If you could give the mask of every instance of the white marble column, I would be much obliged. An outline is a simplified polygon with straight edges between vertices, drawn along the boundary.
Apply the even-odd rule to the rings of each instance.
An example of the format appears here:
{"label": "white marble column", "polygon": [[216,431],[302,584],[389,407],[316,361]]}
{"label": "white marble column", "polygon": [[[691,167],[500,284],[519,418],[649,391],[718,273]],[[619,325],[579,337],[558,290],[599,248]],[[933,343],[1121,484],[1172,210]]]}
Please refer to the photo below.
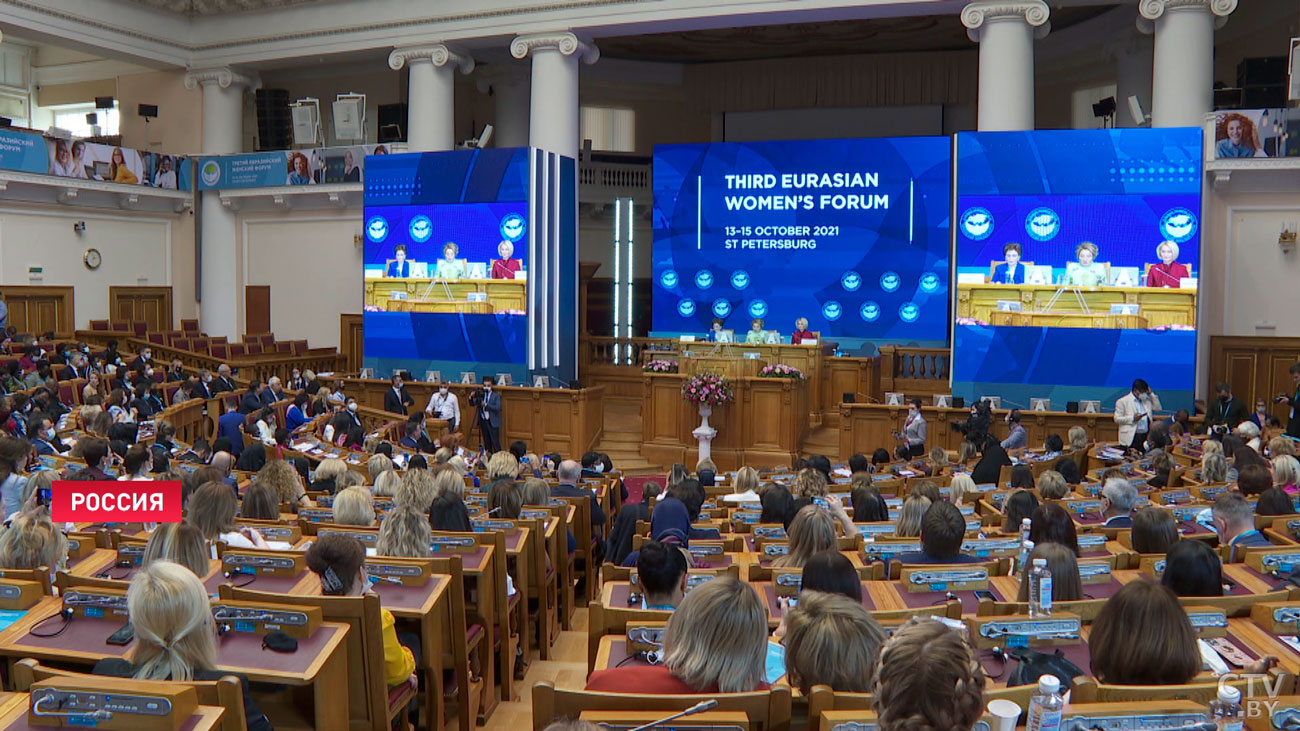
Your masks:
{"label": "white marble column", "polygon": [[1239,0],[1140,0],[1138,27],[1145,30],[1154,30],[1154,47],[1152,115],[1154,127],[1200,126],[1204,114],[1212,110],[1213,88],[1214,28],[1222,25],[1237,6]]}
{"label": "white marble column", "polygon": [[408,152],[418,152],[448,150],[455,148],[454,109],[454,72],[458,70],[465,75],[473,71],[476,62],[469,56],[458,52],[443,44],[433,44],[426,46],[399,48],[390,53],[388,64],[395,71],[409,66],[407,138]]}
{"label": "white marble column", "polygon": [[505,75],[491,84],[495,110],[494,121],[494,147],[526,147],[529,143],[530,111],[530,81],[526,73]]}
{"label": "white marble column", "polygon": [[[202,191],[200,195],[200,244],[201,275],[198,289],[201,299],[199,311],[202,330],[212,336],[224,336],[234,340],[238,339],[241,328],[238,316],[241,293],[237,279],[236,213],[223,205],[218,191]],[[202,87],[203,103],[202,153],[206,155],[220,155],[242,152],[243,98],[245,89],[252,86],[254,81],[226,67],[193,70],[187,73],[183,83],[188,90]]]}
{"label": "white marble column", "polygon": [[1033,45],[1034,39],[1044,37],[1050,29],[1048,5],[1042,0],[975,0],[964,7],[960,18],[968,31],[968,36],[979,45],[978,129],[982,131],[1029,130],[1034,128],[1034,66]]}
{"label": "white marble column", "polygon": [[578,157],[579,143],[579,79],[578,60],[591,65],[599,58],[599,51],[594,45],[580,40],[574,33],[562,32],[521,35],[511,42],[511,53],[516,59],[532,58],[529,145],[574,158]]}
{"label": "white marble column", "polygon": [[1131,31],[1128,37],[1122,40],[1114,49],[1114,58],[1117,83],[1116,97],[1117,108],[1115,120],[1115,127],[1135,127],[1140,125],[1131,115],[1128,99],[1136,96],[1144,113],[1149,117],[1152,110],[1153,44],[1150,36]]}

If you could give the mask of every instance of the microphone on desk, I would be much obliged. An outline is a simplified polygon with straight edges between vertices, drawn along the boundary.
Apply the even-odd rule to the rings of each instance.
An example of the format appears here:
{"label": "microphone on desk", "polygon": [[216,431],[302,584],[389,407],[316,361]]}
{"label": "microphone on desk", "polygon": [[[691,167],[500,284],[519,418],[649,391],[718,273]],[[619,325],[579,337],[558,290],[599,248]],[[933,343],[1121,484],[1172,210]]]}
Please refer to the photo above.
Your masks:
{"label": "microphone on desk", "polygon": [[715,699],[710,699],[696,704],[678,713],[669,716],[629,730],[632,731],[645,731],[654,727],[663,725],[680,718],[716,709],[719,702]]}

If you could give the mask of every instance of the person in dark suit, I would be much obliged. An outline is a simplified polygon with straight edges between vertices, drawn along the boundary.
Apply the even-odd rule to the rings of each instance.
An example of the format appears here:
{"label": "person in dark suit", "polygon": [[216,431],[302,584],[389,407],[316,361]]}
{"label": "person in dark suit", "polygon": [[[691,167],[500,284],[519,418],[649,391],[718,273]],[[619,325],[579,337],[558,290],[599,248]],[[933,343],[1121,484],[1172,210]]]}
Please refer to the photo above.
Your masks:
{"label": "person in dark suit", "polygon": [[108,441],[100,438],[85,437],[80,440],[82,457],[87,467],[76,470],[70,468],[63,473],[63,479],[67,479],[73,472],[79,472],[96,480],[103,481],[109,481],[114,480],[103,469],[107,464],[110,450]]}
{"label": "person in dark suit", "polygon": [[390,390],[385,393],[384,404],[385,411],[407,416],[409,407],[414,405],[414,401],[404,386],[402,377],[400,373],[394,373],[391,379],[392,386]]}
{"label": "person in dark suit", "polygon": [[214,394],[217,393],[236,390],[237,386],[233,380],[231,370],[228,365],[223,363],[218,368],[218,375],[211,385],[211,389]]}
{"label": "person in dark suit", "polygon": [[419,414],[407,421],[404,430],[404,435],[399,444],[404,447],[422,452],[432,453],[437,450],[435,446],[428,438],[423,419]]}
{"label": "person in dark suit", "polygon": [[260,396],[260,401],[263,406],[268,406],[272,405],[285,397],[279,376],[272,376],[267,382],[266,387]]}
{"label": "person in dark suit", "polygon": [[959,508],[948,502],[941,501],[931,505],[923,516],[920,536],[922,551],[899,554],[894,560],[903,564],[952,564],[975,563],[983,560],[978,557],[961,553],[961,548],[966,528],[965,519],[962,515]]}
{"label": "person in dark suit", "polygon": [[85,355],[79,352],[73,352],[69,357],[69,363],[67,367],[63,368],[59,376],[59,380],[71,380],[89,377],[89,370],[86,365]]}
{"label": "person in dark suit", "polygon": [[31,417],[28,421],[28,433],[32,439],[32,445],[38,456],[57,455],[69,449],[57,441],[53,424],[47,416],[41,414]]}
{"label": "person in dark suit", "polygon": [[1101,494],[1103,526],[1112,528],[1131,527],[1132,523],[1131,514],[1134,505],[1139,498],[1137,490],[1128,480],[1121,478],[1111,478],[1105,481]]}
{"label": "person in dark suit", "polygon": [[551,488],[550,492],[553,497],[588,497],[591,502],[591,521],[593,537],[599,537],[606,520],[606,516],[598,498],[594,491],[580,487],[578,484],[581,478],[582,468],[580,464],[573,460],[563,460],[557,470],[558,484]]}
{"label": "person in dark suit", "polygon": [[146,371],[154,366],[154,362],[152,358],[152,352],[150,347],[145,346],[140,352],[136,359],[131,362],[129,369],[135,371]]}
{"label": "person in dark suit", "polygon": [[265,388],[260,381],[254,379],[249,384],[249,386],[242,398],[238,409],[240,413],[245,414],[253,413],[257,411],[264,405],[262,401],[262,394]]}
{"label": "person in dark suit", "polygon": [[185,381],[188,377],[185,372],[182,361],[175,359],[172,362],[171,367],[166,374],[166,380],[170,382],[175,381]]}
{"label": "person in dark suit", "polygon": [[135,387],[135,398],[129,403],[130,408],[135,409],[140,420],[148,420],[163,409],[162,401],[153,395],[150,387],[143,383]]}
{"label": "person in dark suit", "polygon": [[1288,371],[1293,381],[1293,392],[1289,394],[1281,394],[1276,401],[1287,404],[1290,408],[1289,419],[1285,431],[1285,435],[1300,439],[1300,363],[1291,365]]}
{"label": "person in dark suit", "polygon": [[495,380],[493,376],[488,375],[483,377],[483,387],[470,395],[470,404],[476,408],[479,426],[483,437],[484,449],[489,453],[500,451],[501,447],[499,432],[501,424],[501,412],[502,406],[500,394],[493,391]]}
{"label": "person in dark suit", "polygon": [[406,260],[406,245],[397,245],[395,249],[395,259],[387,264],[386,276],[390,278],[405,278],[410,277],[410,262]]}
{"label": "person in dark suit", "polygon": [[191,398],[198,398],[207,399],[212,398],[215,392],[212,386],[213,379],[211,373],[206,369],[201,369],[194,378],[191,394]]}
{"label": "person in dark suit", "polygon": [[242,453],[243,445],[242,428],[245,422],[245,416],[233,407],[227,407],[228,411],[219,418],[217,436],[219,438],[224,437],[228,439],[230,444],[230,454],[237,457]]}
{"label": "person in dark suit", "polygon": [[1217,398],[1210,401],[1207,407],[1204,424],[1206,430],[1214,426],[1225,426],[1230,430],[1235,430],[1238,425],[1245,421],[1249,420],[1248,406],[1245,400],[1235,398],[1228,383],[1221,382],[1216,385]]}
{"label": "person in dark suit", "polygon": [[1025,278],[1025,268],[1020,262],[1022,255],[1022,248],[1019,243],[1009,242],[1003,246],[1005,262],[995,266],[992,278],[992,283],[999,284],[1024,284]]}

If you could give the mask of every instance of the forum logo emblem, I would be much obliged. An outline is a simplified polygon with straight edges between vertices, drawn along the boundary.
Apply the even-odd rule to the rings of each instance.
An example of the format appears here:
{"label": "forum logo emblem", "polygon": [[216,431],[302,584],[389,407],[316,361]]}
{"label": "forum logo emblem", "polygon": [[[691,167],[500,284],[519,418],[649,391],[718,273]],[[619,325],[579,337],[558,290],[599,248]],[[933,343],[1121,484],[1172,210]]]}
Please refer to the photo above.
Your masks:
{"label": "forum logo emblem", "polygon": [[880,316],[881,312],[879,304],[873,301],[866,301],[861,306],[859,310],[860,317],[867,322],[875,322]]}
{"label": "forum logo emblem", "polygon": [[431,221],[426,215],[418,215],[411,220],[409,227],[409,233],[412,240],[417,243],[424,243],[432,236],[433,230]]}
{"label": "forum logo emblem", "polygon": [[731,314],[732,306],[728,300],[720,298],[714,301],[712,305],[712,311],[715,316],[719,318],[725,318]]}
{"label": "forum logo emblem", "polygon": [[887,271],[881,275],[880,282],[880,286],[883,291],[887,293],[891,293],[897,291],[901,285],[902,281],[900,275],[892,271]]}
{"label": "forum logo emblem", "polygon": [[389,225],[384,217],[376,215],[369,219],[366,226],[366,234],[370,241],[375,243],[379,243],[385,240],[389,233]]}
{"label": "forum logo emblem", "polygon": [[822,316],[829,322],[837,321],[842,316],[843,312],[841,304],[836,301],[832,300],[823,304],[822,309]]}
{"label": "forum logo emblem", "polygon": [[766,318],[768,311],[768,304],[762,299],[751,302],[748,308],[749,315],[753,318],[761,319]]}
{"label": "forum logo emblem", "polygon": [[215,160],[210,159],[204,162],[201,169],[201,176],[205,185],[210,186],[215,186],[221,180],[221,168],[219,163]]}
{"label": "forum logo emblem", "polygon": [[853,292],[859,289],[862,284],[862,277],[855,271],[848,271],[843,274],[841,278],[841,284],[844,290],[848,292]]}
{"label": "forum logo emblem", "polygon": [[1040,207],[1031,211],[1026,218],[1025,225],[1026,231],[1030,237],[1038,241],[1049,241],[1059,233],[1061,226],[1060,218],[1055,211],[1046,207]]}
{"label": "forum logo emblem", "polygon": [[934,293],[940,288],[940,279],[936,273],[932,272],[926,272],[920,277],[919,284],[921,290],[926,293]]}
{"label": "forum logo emblem", "polygon": [[677,306],[677,310],[680,315],[684,317],[693,317],[696,311],[696,305],[694,301],[689,299],[681,299]]}
{"label": "forum logo emblem", "polygon": [[920,312],[919,306],[912,302],[904,302],[899,309],[899,317],[905,322],[910,323],[914,322],[919,318]]}
{"label": "forum logo emblem", "polygon": [[679,283],[679,277],[676,271],[672,269],[668,269],[663,272],[660,277],[660,284],[666,289],[673,289],[677,287]]}
{"label": "forum logo emblem", "polygon": [[522,215],[516,213],[512,213],[505,216],[500,223],[500,233],[503,238],[513,243],[519,241],[526,234],[526,221]]}
{"label": "forum logo emblem", "polygon": [[736,270],[731,274],[730,279],[731,286],[737,290],[743,290],[747,288],[751,282],[750,275],[744,270]]}
{"label": "forum logo emblem", "polygon": [[994,220],[990,212],[985,208],[976,206],[968,209],[960,217],[960,226],[965,235],[972,240],[983,240],[992,234],[994,227]]}
{"label": "forum logo emblem", "polygon": [[1162,236],[1176,243],[1184,243],[1195,236],[1197,229],[1197,220],[1194,214],[1187,209],[1179,207],[1167,211],[1162,217],[1159,225]]}
{"label": "forum logo emblem", "polygon": [[710,270],[702,269],[696,273],[694,280],[695,283],[698,288],[704,290],[711,288],[714,283],[714,276]]}

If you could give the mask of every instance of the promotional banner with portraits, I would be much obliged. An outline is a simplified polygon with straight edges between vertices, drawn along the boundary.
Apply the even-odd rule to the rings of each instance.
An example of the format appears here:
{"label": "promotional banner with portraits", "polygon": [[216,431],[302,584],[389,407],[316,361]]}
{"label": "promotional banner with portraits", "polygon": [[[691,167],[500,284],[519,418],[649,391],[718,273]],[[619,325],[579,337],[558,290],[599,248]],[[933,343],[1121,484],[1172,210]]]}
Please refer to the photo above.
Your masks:
{"label": "promotional banner with portraits", "polygon": [[363,181],[366,155],[384,155],[390,152],[386,144],[314,148],[205,157],[200,159],[199,190],[228,189],[323,184],[358,183]]}

